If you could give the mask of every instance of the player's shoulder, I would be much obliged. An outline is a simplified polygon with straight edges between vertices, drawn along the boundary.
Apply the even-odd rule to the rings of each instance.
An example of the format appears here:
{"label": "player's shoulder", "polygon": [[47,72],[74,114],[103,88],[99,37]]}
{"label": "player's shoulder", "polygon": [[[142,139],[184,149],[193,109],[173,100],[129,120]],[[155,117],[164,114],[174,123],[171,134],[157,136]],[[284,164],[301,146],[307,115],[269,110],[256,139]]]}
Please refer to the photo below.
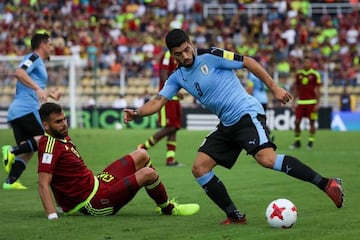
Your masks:
{"label": "player's shoulder", "polygon": [[216,62],[220,59],[219,58],[227,60],[233,60],[243,62],[244,58],[244,56],[237,54],[234,52],[224,49],[217,47],[211,47],[208,49],[197,49],[197,56],[202,56],[203,54],[206,58],[207,57],[214,59]]}
{"label": "player's shoulder", "polygon": [[23,56],[23,61],[29,60],[33,62],[35,62],[38,58],[39,60],[39,55],[38,55],[34,52],[30,52],[32,53],[29,53]]}
{"label": "player's shoulder", "polygon": [[27,69],[36,62],[37,59],[39,59],[39,56],[35,53],[30,53],[26,55],[25,55],[22,60],[21,67],[21,68],[25,70]]}
{"label": "player's shoulder", "polygon": [[45,134],[40,138],[39,145],[39,149],[43,149],[44,152],[51,153],[57,148],[58,148],[58,145],[62,143],[62,140],[60,139],[58,139],[47,134]]}
{"label": "player's shoulder", "polygon": [[208,54],[220,57],[222,57],[224,49],[223,49],[216,47],[209,47],[211,48],[204,49],[198,48],[196,49],[197,53],[198,57],[199,56],[203,55]]}

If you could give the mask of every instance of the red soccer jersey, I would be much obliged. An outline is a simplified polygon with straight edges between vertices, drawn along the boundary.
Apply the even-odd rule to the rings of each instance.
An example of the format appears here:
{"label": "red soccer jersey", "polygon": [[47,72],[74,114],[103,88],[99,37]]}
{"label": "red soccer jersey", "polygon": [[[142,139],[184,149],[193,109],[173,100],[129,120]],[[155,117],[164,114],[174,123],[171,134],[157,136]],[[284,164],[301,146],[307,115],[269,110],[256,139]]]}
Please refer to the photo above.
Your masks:
{"label": "red soccer jersey", "polygon": [[308,69],[310,70],[299,70],[296,75],[296,80],[295,85],[299,100],[304,100],[317,99],[316,93],[315,90],[317,87],[321,86],[321,80],[320,75],[317,71],[313,69]]}
{"label": "red soccer jersey", "polygon": [[92,171],[86,167],[82,159],[75,146],[71,141],[70,137],[68,136],[64,139],[57,139],[45,134],[40,140],[38,151],[38,172],[46,172],[52,174],[51,188],[57,203],[63,208],[64,212],[66,212],[72,209],[78,204],[86,200],[92,191],[94,184],[94,177]]}
{"label": "red soccer jersey", "polygon": [[[164,70],[165,70],[168,72],[168,76],[177,68],[177,64],[176,60],[172,57],[169,51],[166,51],[162,56],[160,62],[159,71]],[[163,81],[160,77],[159,90],[161,90],[162,89],[165,83],[166,79],[164,80]]]}

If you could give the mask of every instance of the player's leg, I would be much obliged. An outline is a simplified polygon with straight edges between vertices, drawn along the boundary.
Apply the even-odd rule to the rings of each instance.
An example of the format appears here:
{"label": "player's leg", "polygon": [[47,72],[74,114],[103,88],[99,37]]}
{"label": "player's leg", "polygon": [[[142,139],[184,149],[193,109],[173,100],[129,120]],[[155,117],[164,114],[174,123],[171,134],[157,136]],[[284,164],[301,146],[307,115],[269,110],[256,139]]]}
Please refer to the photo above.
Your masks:
{"label": "player's leg", "polygon": [[166,155],[166,164],[167,166],[171,166],[175,165],[176,161],[175,162],[176,148],[176,130],[168,134],[167,138],[166,147],[167,150]]}
{"label": "player's leg", "polygon": [[[235,162],[241,150],[241,147],[233,147],[234,145],[229,135],[227,135],[222,129],[226,128],[219,123],[218,129],[207,136],[204,142],[199,149],[196,159],[193,165],[192,172],[197,181],[204,190],[207,195],[227,216],[226,220],[222,222],[223,224],[240,223],[246,223],[245,213],[243,215],[235,205],[227,191],[225,186],[212,170],[218,164],[230,169]],[[213,156],[213,158],[209,156]]]}
{"label": "player's leg", "polygon": [[329,179],[321,175],[294,157],[289,155],[277,154],[275,151],[276,145],[269,141],[269,135],[266,129],[266,120],[265,116],[259,115],[256,118],[252,117],[247,127],[240,131],[239,138],[237,141],[241,141],[243,135],[250,139],[244,142],[250,142],[244,145],[244,149],[255,158],[258,163],[264,167],[283,172],[298,179],[312,183],[322,190],[326,192],[329,197],[333,200],[337,207],[341,207],[343,200],[343,193],[341,183],[336,179]]}
{"label": "player's leg", "polygon": [[245,215],[240,212],[233,202],[228,193],[225,186],[219,178],[215,174],[211,169],[216,166],[216,162],[212,159],[205,153],[199,152],[193,166],[192,172],[197,181],[201,186],[204,190],[208,197],[222,210],[223,210],[227,217],[222,223],[224,224],[239,223],[246,223]]}
{"label": "player's leg", "polygon": [[128,203],[133,198],[140,188],[145,187],[148,194],[156,203],[161,209],[162,213],[176,215],[191,215],[195,213],[199,210],[199,206],[195,204],[181,205],[177,205],[169,201],[165,188],[156,171],[152,166],[147,151],[142,149],[139,149],[125,156],[114,162],[103,171],[103,173],[107,173],[113,175],[117,180],[116,184],[111,189],[112,195],[111,193],[112,202],[116,203],[118,209]]}
{"label": "player's leg", "polygon": [[138,148],[139,149],[141,148],[147,150],[151,148],[155,145],[162,139],[174,130],[172,129],[171,129],[164,127],[166,128],[163,128],[158,131],[153,135],[147,139],[144,143],[139,145]]}
{"label": "player's leg", "polygon": [[167,103],[166,114],[166,126],[169,130],[169,132],[167,136],[167,142],[166,165],[169,166],[182,166],[182,164],[177,161],[176,160],[176,137],[177,131],[181,128],[181,124],[182,118],[181,120],[182,111],[181,106],[179,101],[174,101],[174,100]]}
{"label": "player's leg", "polygon": [[[13,129],[15,138],[18,145],[12,148],[12,153],[17,156],[7,159],[4,158],[4,167],[9,173],[7,178],[3,184],[3,189],[26,189],[18,180],[26,168],[27,164],[32,157],[34,152],[37,151],[38,142],[40,138],[43,134],[43,129],[41,124],[37,117],[33,114],[29,114],[10,122]],[[7,155],[11,157],[11,154]],[[13,158],[13,161],[9,160]]]}
{"label": "player's leg", "polygon": [[[179,204],[173,201],[169,200],[164,184],[162,183],[158,174],[152,164],[148,155],[144,150],[140,152],[138,151],[131,154],[138,169],[135,174],[138,183],[141,187],[143,186],[148,194],[155,202],[159,208],[159,212],[168,215],[192,215],[199,211],[199,205],[195,204]],[[145,163],[145,167],[143,167]]]}
{"label": "player's leg", "polygon": [[150,158],[146,150],[138,150],[131,153],[130,155],[133,159],[136,169],[135,175],[137,183],[141,187],[145,187],[146,190],[149,196],[155,201],[157,205],[166,205],[167,208],[168,197],[165,188],[160,179],[155,169],[152,165]]}
{"label": "player's leg", "polygon": [[39,141],[44,132],[40,118],[37,113],[31,113],[24,116],[9,122],[13,130],[14,134],[17,144],[16,146],[12,146],[10,150],[15,156],[26,153],[32,153],[37,151]]}
{"label": "player's leg", "polygon": [[294,143],[288,148],[293,149],[297,149],[301,147],[301,130],[300,126],[301,120],[303,116],[303,110],[301,105],[296,106],[295,117],[294,139],[295,137]]}
{"label": "player's leg", "polygon": [[324,177],[314,170],[300,161],[296,158],[292,156],[280,154],[276,154],[272,148],[264,148],[255,154],[254,157],[260,165],[269,168],[286,173],[286,174],[301,180],[309,182],[315,185],[320,189],[326,192],[327,194],[333,201],[338,208],[341,208],[343,203],[343,199],[342,180],[335,178],[328,178]]}
{"label": "player's leg", "polygon": [[[253,120],[255,128],[250,128],[246,135],[255,137],[256,136],[260,137],[254,141],[258,144],[251,145],[245,147],[248,153],[252,154],[258,163],[264,167],[272,169],[286,173],[286,174],[301,180],[309,182],[315,185],[319,188],[327,193],[327,194],[339,208],[342,207],[343,199],[343,194],[341,182],[333,178],[331,179],[324,177],[296,158],[292,156],[282,154],[278,154],[275,152],[276,146],[269,142],[269,136],[262,126],[266,126],[266,119],[261,117]],[[252,133],[251,129],[256,131]]]}
{"label": "player's leg", "polygon": [[315,123],[318,118],[318,114],[316,110],[315,112],[315,103],[314,105],[310,105],[309,108],[310,113],[309,114],[310,127],[309,132],[308,141],[307,145],[308,149],[312,149],[315,140],[315,136],[316,130]]}

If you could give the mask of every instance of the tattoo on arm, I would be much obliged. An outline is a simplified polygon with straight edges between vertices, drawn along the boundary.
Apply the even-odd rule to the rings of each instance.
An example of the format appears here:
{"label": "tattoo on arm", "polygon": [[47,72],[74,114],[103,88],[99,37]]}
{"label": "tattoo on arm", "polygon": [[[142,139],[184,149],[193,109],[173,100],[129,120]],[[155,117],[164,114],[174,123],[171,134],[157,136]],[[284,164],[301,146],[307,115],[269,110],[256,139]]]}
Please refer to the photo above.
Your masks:
{"label": "tattoo on arm", "polygon": [[161,95],[157,94],[155,97],[156,100],[159,100],[163,97]]}

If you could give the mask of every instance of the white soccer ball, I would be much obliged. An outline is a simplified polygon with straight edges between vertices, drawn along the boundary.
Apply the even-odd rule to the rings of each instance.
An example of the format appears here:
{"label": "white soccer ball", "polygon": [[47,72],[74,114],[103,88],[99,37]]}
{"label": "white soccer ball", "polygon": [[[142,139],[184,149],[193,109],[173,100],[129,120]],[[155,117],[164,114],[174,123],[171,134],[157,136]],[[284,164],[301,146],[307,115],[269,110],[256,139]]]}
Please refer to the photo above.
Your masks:
{"label": "white soccer ball", "polygon": [[266,213],[265,213],[268,224],[272,227],[277,228],[290,228],[296,223],[297,219],[297,209],[296,207],[290,200],[286,199],[277,199],[273,201],[267,206]]}
{"label": "white soccer ball", "polygon": [[114,125],[114,128],[117,130],[121,130],[123,127],[121,123],[120,122],[116,122]]}

